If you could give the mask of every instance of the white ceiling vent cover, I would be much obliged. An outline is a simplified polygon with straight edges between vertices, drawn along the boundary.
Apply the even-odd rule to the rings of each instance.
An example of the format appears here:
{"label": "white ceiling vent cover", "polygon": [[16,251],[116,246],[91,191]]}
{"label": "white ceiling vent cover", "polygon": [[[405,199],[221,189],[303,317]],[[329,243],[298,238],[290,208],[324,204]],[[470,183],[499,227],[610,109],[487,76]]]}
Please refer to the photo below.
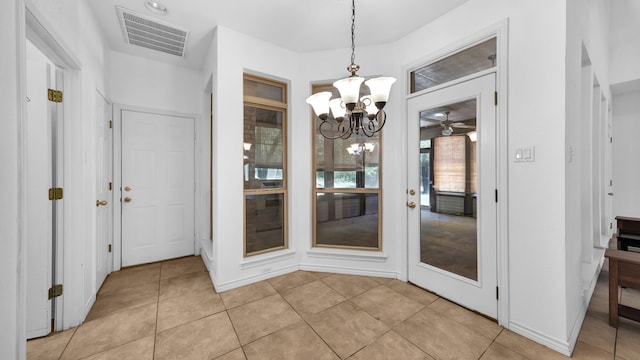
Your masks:
{"label": "white ceiling vent cover", "polygon": [[188,38],[189,31],[171,24],[160,22],[157,20],[118,6],[117,9],[122,29],[127,43],[166,53],[180,57],[184,57],[186,43]]}

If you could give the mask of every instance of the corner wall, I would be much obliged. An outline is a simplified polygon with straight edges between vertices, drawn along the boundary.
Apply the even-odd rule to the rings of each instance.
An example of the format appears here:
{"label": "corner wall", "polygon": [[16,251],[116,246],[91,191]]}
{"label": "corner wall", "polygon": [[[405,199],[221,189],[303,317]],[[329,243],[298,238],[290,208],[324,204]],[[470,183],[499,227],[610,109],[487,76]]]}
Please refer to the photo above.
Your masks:
{"label": "corner wall", "polygon": [[[500,205],[508,214],[507,224],[501,225],[508,229],[508,238],[502,240],[508,244],[508,269],[503,270],[508,277],[509,311],[506,327],[556,350],[567,354],[571,351],[567,335],[565,248],[565,201],[564,158],[558,154],[564,154],[564,115],[566,6],[564,1],[551,0],[532,2],[516,2],[504,0],[471,0],[398,42],[394,56],[399,66],[412,67],[450,48],[452,44],[464,42],[498,22],[508,19],[508,74],[508,89],[499,89],[499,99],[507,100],[507,119],[501,119],[507,127],[508,154],[502,154],[507,161],[498,165],[507,171],[508,191],[502,198],[508,202]],[[514,163],[514,147],[535,145],[535,162]],[[387,197],[384,201],[395,201]]]}
{"label": "corner wall", "polygon": [[[565,231],[566,285],[566,335],[572,349],[575,344],[603,261],[602,251],[594,248],[594,236],[599,238],[602,231],[600,221],[594,221],[594,214],[599,215],[602,208],[600,200],[605,188],[599,178],[605,170],[604,163],[600,159],[601,153],[595,154],[593,149],[605,150],[606,134],[602,134],[600,130],[601,103],[600,94],[594,99],[593,76],[597,77],[599,89],[606,98],[607,104],[611,103],[611,93],[609,87],[609,0],[567,0],[566,76],[566,121],[565,128],[566,146],[564,151],[565,171],[566,227]],[[583,45],[592,65],[583,67]]]}
{"label": "corner wall", "polygon": [[24,304],[26,271],[21,229],[23,217],[21,204],[24,200],[20,180],[21,164],[18,160],[21,154],[22,118],[24,113],[23,98],[27,90],[19,85],[25,70],[19,59],[24,56],[24,46],[21,42],[24,37],[24,4],[22,0],[3,1],[3,9],[0,13],[0,42],[7,50],[6,55],[0,57],[0,94],[0,107],[4,112],[3,129],[0,133],[0,163],[4,167],[0,174],[0,186],[4,189],[14,189],[15,191],[0,191],[0,228],[2,232],[3,249],[0,253],[0,286],[5,289],[0,296],[0,321],[3,325],[0,347],[2,355],[10,359],[24,359],[26,355],[25,311]]}

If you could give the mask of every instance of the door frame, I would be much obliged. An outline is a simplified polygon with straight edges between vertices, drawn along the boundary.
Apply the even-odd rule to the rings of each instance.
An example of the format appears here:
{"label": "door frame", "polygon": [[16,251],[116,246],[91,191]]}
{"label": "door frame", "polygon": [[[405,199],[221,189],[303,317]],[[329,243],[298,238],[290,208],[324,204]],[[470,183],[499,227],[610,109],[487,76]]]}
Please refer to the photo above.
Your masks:
{"label": "door frame", "polygon": [[[114,229],[113,238],[113,271],[119,271],[122,267],[122,174],[122,111],[128,111],[143,112],[161,115],[191,118],[194,120],[194,162],[194,180],[195,184],[194,201],[194,255],[200,256],[200,240],[202,237],[201,217],[207,215],[203,213],[199,200],[203,193],[203,186],[200,180],[204,170],[198,165],[202,163],[202,136],[199,131],[201,124],[200,115],[196,114],[178,112],[123,104],[113,104],[113,156],[113,196],[114,212],[113,225]],[[204,190],[208,189],[208,184],[205,184]]]}
{"label": "door frame", "polygon": [[[107,201],[110,206],[110,211],[108,215],[109,216],[110,238],[109,240],[112,245],[112,251],[107,254],[106,262],[107,266],[107,276],[113,271],[114,255],[113,249],[114,235],[114,210],[115,206],[114,201],[115,197],[114,178],[114,140],[113,117],[113,104],[103,91],[96,89],[96,102],[103,100],[109,112],[109,120],[112,122],[111,135],[109,150],[111,158],[109,175],[111,178],[111,183],[112,185]],[[96,235],[96,258],[100,255],[98,247],[97,233]],[[96,273],[96,292],[98,291],[103,283],[99,284],[97,282],[97,270]],[[95,116],[102,116],[105,114],[97,114],[96,112]],[[96,176],[99,174],[96,166]]]}
{"label": "door frame", "polygon": [[[61,72],[63,81],[55,86],[64,89],[64,100],[62,104],[62,117],[58,120],[61,124],[58,130],[59,137],[58,176],[63,179],[58,185],[63,187],[65,195],[62,202],[58,207],[57,221],[58,225],[58,239],[54,256],[57,260],[53,270],[57,284],[64,284],[64,295],[56,300],[53,310],[54,331],[60,331],[77,325],[83,321],[85,314],[77,310],[82,308],[84,285],[83,274],[77,270],[82,264],[82,252],[77,250],[84,244],[82,233],[72,229],[83,229],[85,222],[82,201],[76,201],[82,190],[82,179],[76,175],[84,172],[84,166],[81,157],[83,144],[69,139],[82,139],[83,132],[81,80],[81,63],[71,50],[52,29],[54,28],[39,11],[27,2],[21,2],[24,27],[24,33],[18,35],[21,40],[29,39]],[[22,97],[26,92],[26,62],[25,45],[20,43],[19,61],[21,69],[20,80]],[[26,193],[30,191],[27,187],[25,175],[19,175],[19,184],[18,195],[20,204],[26,203]],[[26,312],[26,275],[20,278],[19,304]],[[26,109],[24,105],[20,127],[20,138],[23,139],[26,129],[25,123]],[[25,227],[26,215],[22,204],[19,212],[19,225]],[[21,147],[18,154],[21,170],[26,159],[26,150]],[[25,233],[21,232],[19,236],[22,243],[26,241]],[[24,265],[26,258],[26,252],[19,255]],[[20,334],[24,336],[25,326],[19,327]],[[26,269],[22,264],[21,274],[25,275]]]}
{"label": "door frame", "polygon": [[[497,282],[499,289],[497,316],[498,323],[505,328],[509,328],[509,268],[508,225],[508,97],[508,18],[475,33],[450,44],[444,48],[404,66],[401,80],[404,91],[402,111],[402,118],[406,120],[408,116],[408,100],[414,97],[475,78],[490,72],[496,72],[496,91],[498,95],[496,110],[496,180],[498,193],[496,254]],[[458,79],[415,93],[410,93],[410,72],[420,67],[437,61],[486,40],[496,36],[497,64],[495,70],[480,72]],[[408,213],[404,211],[404,224],[403,239],[401,253],[404,259],[404,265],[400,270],[400,280],[408,281],[409,256],[408,231]],[[403,143],[408,143],[408,121],[402,121],[403,130]],[[408,163],[404,161],[402,165],[404,175],[408,173]],[[404,182],[405,189],[409,189],[407,175],[405,175]],[[403,150],[405,159],[407,158],[407,150]]]}

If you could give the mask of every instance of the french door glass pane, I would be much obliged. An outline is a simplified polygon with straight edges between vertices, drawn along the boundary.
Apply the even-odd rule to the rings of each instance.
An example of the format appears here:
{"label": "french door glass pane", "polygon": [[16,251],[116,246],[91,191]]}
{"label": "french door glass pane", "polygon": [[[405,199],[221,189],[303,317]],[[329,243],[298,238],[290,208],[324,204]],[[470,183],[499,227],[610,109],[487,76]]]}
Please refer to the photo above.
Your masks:
{"label": "french door glass pane", "polygon": [[[476,118],[475,99],[424,111],[420,113],[421,133],[425,138],[420,141],[431,140],[431,156],[423,149],[420,155],[421,193],[420,260],[424,263],[473,280],[478,280],[477,261],[478,237],[477,233],[476,186],[477,173],[476,160],[476,144],[465,134],[475,130]],[[453,130],[452,134],[445,136],[442,130],[448,126],[452,126]],[[440,115],[450,111],[448,123],[444,123],[445,118]],[[433,179],[430,178],[431,165],[433,169]]]}

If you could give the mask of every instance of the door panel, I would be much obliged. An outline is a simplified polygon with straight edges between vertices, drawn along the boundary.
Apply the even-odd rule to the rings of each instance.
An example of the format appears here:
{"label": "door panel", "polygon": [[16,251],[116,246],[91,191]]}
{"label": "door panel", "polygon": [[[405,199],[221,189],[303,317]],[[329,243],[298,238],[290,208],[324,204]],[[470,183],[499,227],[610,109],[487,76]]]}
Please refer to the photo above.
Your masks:
{"label": "door panel", "polygon": [[[409,230],[409,280],[416,284],[464,306],[495,318],[497,314],[496,285],[496,239],[497,229],[495,193],[496,186],[495,107],[494,102],[495,74],[490,74],[475,79],[416,97],[408,100],[409,131],[408,138]],[[421,141],[431,140],[431,203],[423,203],[427,198],[421,195],[424,191],[424,158],[421,162]],[[475,129],[477,140],[472,134]]]}
{"label": "door panel", "polygon": [[128,266],[194,254],[194,119],[134,111],[122,110],[122,119],[122,266]]}
{"label": "door panel", "polygon": [[48,290],[52,285],[52,236],[53,232],[52,203],[47,196],[48,189],[52,187],[52,134],[50,113],[46,90],[50,86],[48,65],[39,61],[27,61],[27,94],[26,165],[27,197],[26,210],[27,216],[25,229],[27,241],[27,283],[26,326],[28,339],[48,335],[51,330],[51,302],[48,298]]}
{"label": "door panel", "polygon": [[106,277],[112,270],[112,253],[109,252],[109,247],[112,243],[113,233],[113,209],[112,172],[113,168],[112,155],[112,129],[110,128],[111,112],[111,105],[107,101],[100,93],[96,93],[96,133],[97,137],[96,147],[97,151],[96,158],[96,208],[96,237],[97,241],[96,248],[96,290],[100,288]]}

